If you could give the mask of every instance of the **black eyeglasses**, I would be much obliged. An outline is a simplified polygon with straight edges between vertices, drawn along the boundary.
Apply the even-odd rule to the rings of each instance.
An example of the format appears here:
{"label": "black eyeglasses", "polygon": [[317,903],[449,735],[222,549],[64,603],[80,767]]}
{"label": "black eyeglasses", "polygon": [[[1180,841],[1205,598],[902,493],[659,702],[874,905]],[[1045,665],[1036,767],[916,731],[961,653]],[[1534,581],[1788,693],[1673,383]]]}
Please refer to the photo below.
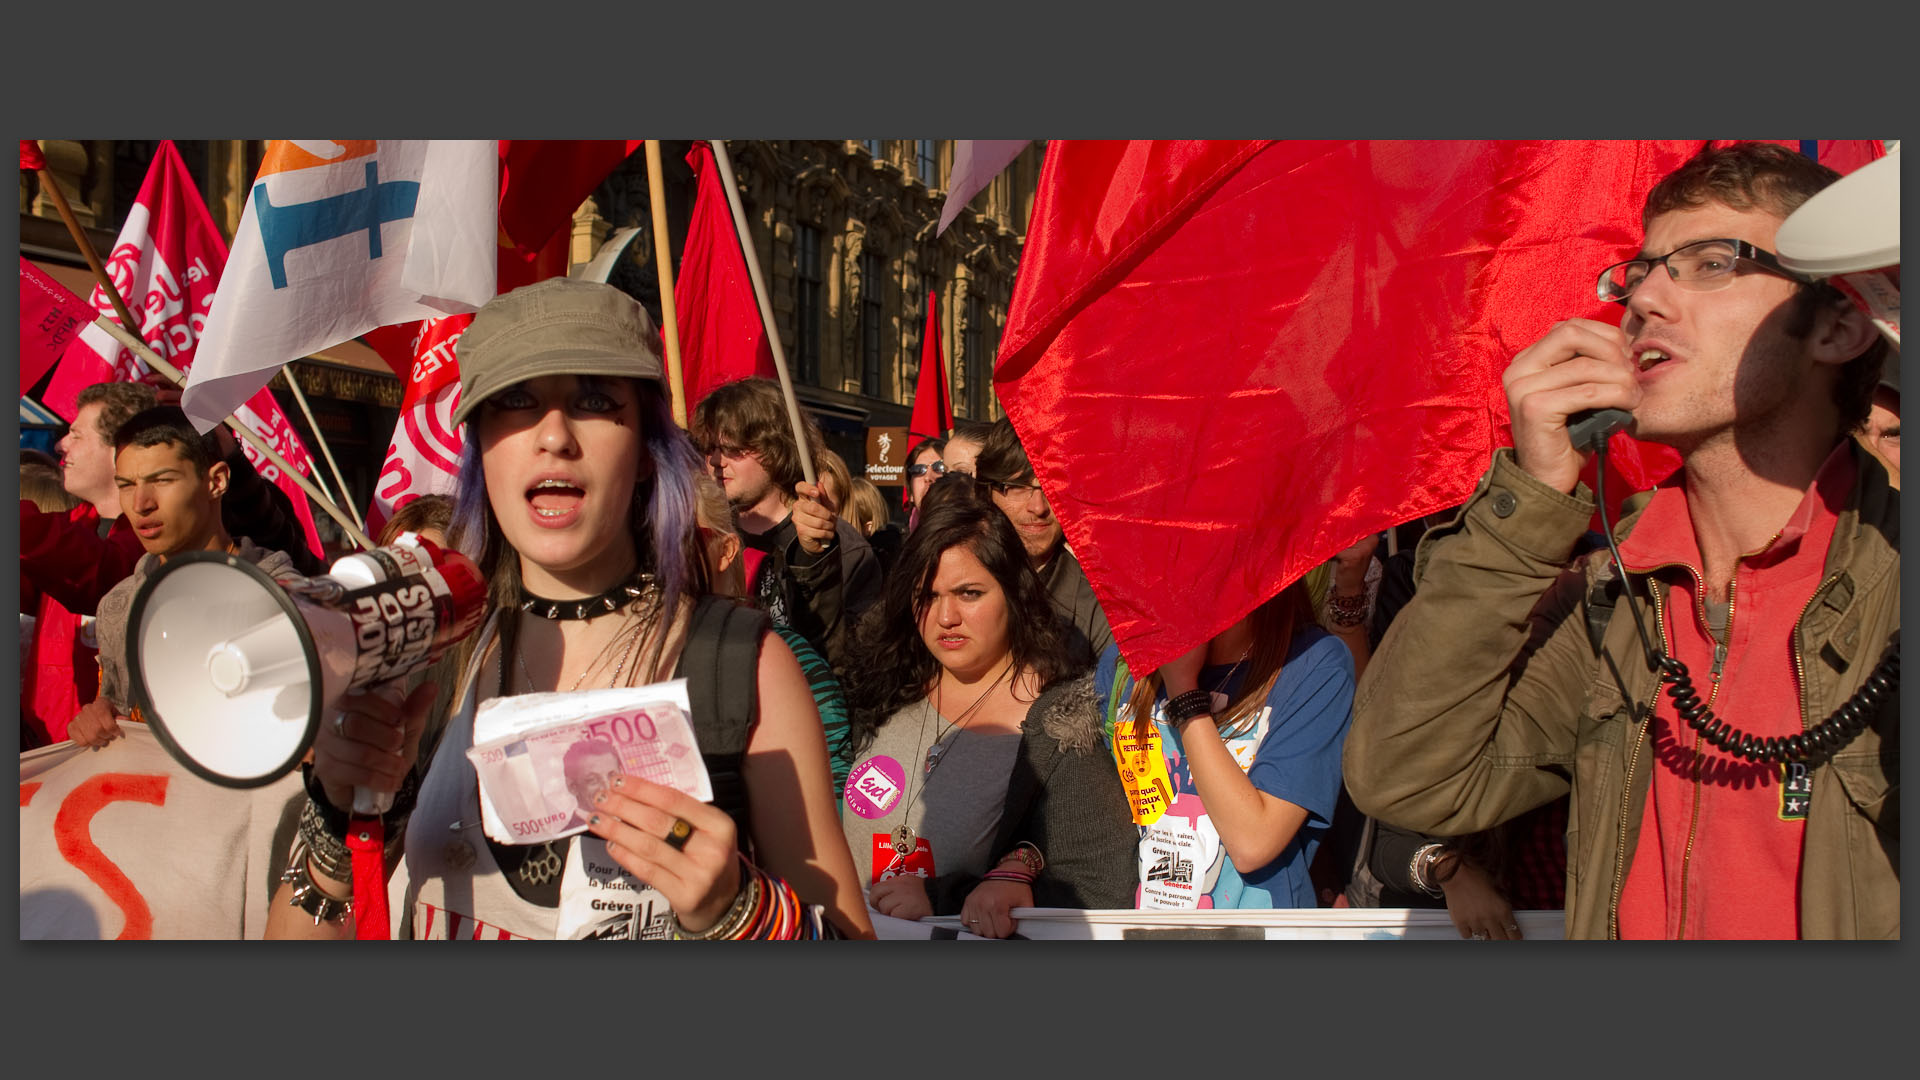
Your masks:
{"label": "black eyeglasses", "polygon": [[906,470],[907,475],[912,478],[918,478],[924,475],[930,470],[937,476],[946,474],[948,470],[943,461],[936,460],[932,462],[909,465]]}
{"label": "black eyeglasses", "polygon": [[1708,239],[1685,245],[1662,257],[1627,260],[1607,268],[1599,274],[1596,290],[1598,298],[1624,304],[1655,267],[1664,264],[1673,282],[1696,291],[1717,290],[1731,284],[1736,262],[1747,261],[1777,275],[1802,283],[1810,280],[1785,268],[1774,254],[1742,240],[1732,239]]}
{"label": "black eyeglasses", "polygon": [[1033,494],[1043,492],[1038,483],[1027,484],[995,480],[997,481],[986,481],[988,488],[998,497],[1016,500],[1030,500]]}

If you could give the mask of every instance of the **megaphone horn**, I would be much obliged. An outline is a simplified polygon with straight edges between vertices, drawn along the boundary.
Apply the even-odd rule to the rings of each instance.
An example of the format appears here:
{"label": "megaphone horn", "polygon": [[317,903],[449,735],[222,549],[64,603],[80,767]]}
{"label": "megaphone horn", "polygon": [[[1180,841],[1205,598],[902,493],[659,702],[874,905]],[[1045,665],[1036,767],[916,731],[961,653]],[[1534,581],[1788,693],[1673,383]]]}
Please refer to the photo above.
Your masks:
{"label": "megaphone horn", "polygon": [[[141,585],[129,611],[128,654],[133,702],[168,752],[197,776],[234,789],[265,786],[297,768],[323,722],[347,691],[386,685],[433,661],[477,627],[484,612],[486,586],[473,562],[409,533],[385,547],[338,560],[326,576],[280,583],[246,559],[217,551],[174,555]],[[359,805],[370,793],[356,793],[356,813],[385,809]]]}

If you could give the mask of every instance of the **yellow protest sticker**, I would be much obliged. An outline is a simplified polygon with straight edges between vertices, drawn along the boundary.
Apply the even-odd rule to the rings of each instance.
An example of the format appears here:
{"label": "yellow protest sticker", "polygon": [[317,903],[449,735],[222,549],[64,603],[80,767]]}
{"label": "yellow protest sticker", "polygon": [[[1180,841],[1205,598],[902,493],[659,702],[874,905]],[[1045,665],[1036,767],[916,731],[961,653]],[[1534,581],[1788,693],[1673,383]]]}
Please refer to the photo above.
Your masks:
{"label": "yellow protest sticker", "polygon": [[1134,823],[1138,825],[1150,825],[1167,810],[1173,799],[1172,786],[1161,749],[1162,738],[1158,726],[1150,722],[1136,723],[1123,717],[1114,725],[1112,746],[1119,774],[1128,798]]}

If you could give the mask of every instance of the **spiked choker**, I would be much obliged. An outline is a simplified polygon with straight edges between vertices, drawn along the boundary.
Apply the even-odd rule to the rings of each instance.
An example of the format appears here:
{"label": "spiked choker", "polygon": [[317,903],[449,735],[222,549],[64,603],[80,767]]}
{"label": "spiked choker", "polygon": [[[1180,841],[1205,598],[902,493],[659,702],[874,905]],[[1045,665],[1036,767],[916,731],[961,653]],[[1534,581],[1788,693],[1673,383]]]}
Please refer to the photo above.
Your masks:
{"label": "spiked choker", "polygon": [[579,600],[551,600],[534,594],[521,587],[519,609],[552,620],[583,620],[614,612],[642,598],[657,595],[659,591],[656,579],[651,574],[641,571],[597,595]]}

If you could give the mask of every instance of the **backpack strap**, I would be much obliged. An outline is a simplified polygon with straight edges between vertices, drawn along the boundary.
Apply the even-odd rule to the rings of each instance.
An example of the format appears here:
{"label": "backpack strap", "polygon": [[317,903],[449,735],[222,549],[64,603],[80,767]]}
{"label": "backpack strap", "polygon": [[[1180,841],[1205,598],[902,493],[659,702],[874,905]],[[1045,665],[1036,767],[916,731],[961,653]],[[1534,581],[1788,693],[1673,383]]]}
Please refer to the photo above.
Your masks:
{"label": "backpack strap", "polygon": [[681,674],[687,679],[692,725],[714,792],[713,805],[727,812],[734,820],[741,850],[749,848],[748,800],[741,769],[752,724],[757,711],[757,668],[761,640],[771,627],[765,613],[724,597],[706,596],[697,603],[681,659]]}

